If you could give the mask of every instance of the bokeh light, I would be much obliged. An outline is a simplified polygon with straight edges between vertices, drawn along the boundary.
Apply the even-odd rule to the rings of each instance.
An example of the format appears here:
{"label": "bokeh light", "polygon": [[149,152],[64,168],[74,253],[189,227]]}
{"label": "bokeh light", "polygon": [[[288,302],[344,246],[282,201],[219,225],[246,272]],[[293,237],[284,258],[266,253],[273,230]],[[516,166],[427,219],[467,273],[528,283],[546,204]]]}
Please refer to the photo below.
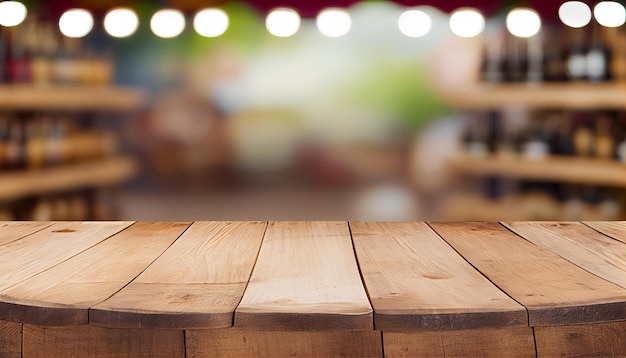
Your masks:
{"label": "bokeh light", "polygon": [[316,24],[320,32],[324,35],[330,37],[341,37],[348,33],[352,24],[350,15],[345,10],[337,8],[328,8],[321,11],[316,18]]}
{"label": "bokeh light", "polygon": [[26,7],[22,3],[15,1],[5,1],[0,3],[0,26],[10,27],[17,26],[23,22],[27,15],[27,11]]}
{"label": "bokeh light", "polygon": [[401,14],[398,20],[398,26],[401,32],[405,35],[411,37],[420,37],[424,36],[429,33],[432,27],[432,22],[431,18],[428,14],[423,11],[417,10],[408,10]]}
{"label": "bokeh light", "polygon": [[294,35],[299,30],[301,22],[299,14],[294,10],[287,8],[278,8],[271,11],[266,18],[266,27],[269,33],[278,37],[288,37]]}
{"label": "bokeh light", "polygon": [[223,10],[215,8],[208,8],[200,11],[195,15],[193,25],[196,32],[200,35],[206,37],[217,37],[223,34],[228,29],[229,23],[229,17]]}
{"label": "bokeh light", "polygon": [[561,5],[558,12],[560,20],[566,25],[573,28],[580,28],[585,26],[591,21],[592,13],[590,7],[586,4],[582,2],[578,1],[568,1]]}
{"label": "bokeh light", "polygon": [[185,18],[181,11],[170,9],[164,9],[156,12],[152,17],[150,23],[150,27],[153,33],[158,37],[167,39],[176,37],[184,31],[186,24]]}
{"label": "bokeh light", "polygon": [[456,36],[469,38],[477,36],[483,32],[485,25],[485,20],[482,14],[478,10],[467,8],[462,8],[453,12],[450,18],[450,26],[451,30]]}
{"label": "bokeh light", "polygon": [[105,16],[103,24],[106,32],[113,37],[122,38],[130,36],[135,33],[139,25],[139,20],[137,14],[132,9],[126,8],[116,8],[109,11]]}
{"label": "bokeh light", "polygon": [[71,38],[81,38],[85,36],[93,29],[94,21],[92,14],[88,11],[84,9],[70,9],[63,13],[59,20],[59,29],[64,36]]}
{"label": "bokeh light", "polygon": [[534,36],[538,33],[541,28],[541,20],[537,12],[529,8],[515,8],[509,12],[506,18],[506,24],[508,31],[516,37],[527,38]]}
{"label": "bokeh light", "polygon": [[603,26],[608,27],[619,27],[623,25],[626,21],[626,10],[623,5],[617,2],[609,1],[604,1],[597,4],[594,8],[593,14],[597,22]]}

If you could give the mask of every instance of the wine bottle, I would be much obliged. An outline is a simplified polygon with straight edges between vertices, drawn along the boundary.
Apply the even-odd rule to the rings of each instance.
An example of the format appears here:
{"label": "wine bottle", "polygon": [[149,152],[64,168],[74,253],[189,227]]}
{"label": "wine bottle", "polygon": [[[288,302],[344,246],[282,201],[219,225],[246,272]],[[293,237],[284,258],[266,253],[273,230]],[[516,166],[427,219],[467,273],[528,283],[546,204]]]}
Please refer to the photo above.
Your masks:
{"label": "wine bottle", "polygon": [[591,43],[587,52],[585,61],[586,69],[586,76],[589,81],[596,83],[609,81],[613,78],[611,72],[612,54],[610,48],[606,45],[604,36],[602,34],[602,29],[599,24],[594,23],[592,27],[592,36]]}
{"label": "wine bottle", "polygon": [[587,73],[587,52],[584,29],[568,29],[569,37],[569,51],[566,63],[568,79],[572,81],[581,81],[586,79]]}

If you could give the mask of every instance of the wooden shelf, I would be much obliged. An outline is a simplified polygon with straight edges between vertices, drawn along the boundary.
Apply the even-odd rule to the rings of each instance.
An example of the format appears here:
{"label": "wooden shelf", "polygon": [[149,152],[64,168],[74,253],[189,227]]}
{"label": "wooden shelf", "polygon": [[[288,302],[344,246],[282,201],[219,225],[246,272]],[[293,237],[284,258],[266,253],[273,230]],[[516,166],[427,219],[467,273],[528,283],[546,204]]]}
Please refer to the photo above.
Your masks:
{"label": "wooden shelf", "polygon": [[625,84],[609,83],[600,84],[584,83],[571,83],[555,84],[549,83],[547,84],[478,84],[474,86],[455,89],[442,89],[439,94],[447,104],[458,109],[495,109],[510,106],[526,106],[534,108],[553,109],[577,109],[581,110],[592,109],[626,109],[626,88]]}
{"label": "wooden shelf", "polygon": [[37,195],[68,190],[73,190],[88,187],[96,187],[113,185],[121,183],[130,179],[135,175],[138,169],[135,160],[128,157],[113,157],[69,166],[49,169],[15,172],[0,173],[0,201],[8,201],[31,195]]}
{"label": "wooden shelf", "polygon": [[626,187],[626,164],[613,160],[608,160],[561,156],[550,156],[544,159],[537,160],[527,159],[521,156],[507,157],[492,155],[484,157],[474,157],[467,155],[458,155],[449,161],[450,167],[456,172],[469,175],[489,175],[510,178],[515,178],[531,180],[554,181],[572,183],[598,185],[617,187]]}
{"label": "wooden shelf", "polygon": [[138,109],[145,105],[147,101],[147,94],[142,89],[125,87],[105,86],[100,87],[94,86],[68,85],[41,86],[23,85],[0,85],[0,110],[51,110],[74,111],[94,110],[115,111],[122,111]]}

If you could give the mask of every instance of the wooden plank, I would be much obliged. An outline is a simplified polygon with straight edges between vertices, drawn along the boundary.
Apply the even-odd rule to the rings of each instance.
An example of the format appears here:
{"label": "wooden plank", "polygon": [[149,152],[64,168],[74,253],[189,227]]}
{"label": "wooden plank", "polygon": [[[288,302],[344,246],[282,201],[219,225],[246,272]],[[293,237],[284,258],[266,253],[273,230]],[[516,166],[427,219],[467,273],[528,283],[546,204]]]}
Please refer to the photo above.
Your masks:
{"label": "wooden plank", "polygon": [[470,265],[424,223],[366,223],[352,222],[350,226],[359,265],[375,314],[374,319],[376,329],[401,331],[412,330],[452,330],[476,328],[528,325],[526,309],[491,283]]}
{"label": "wooden plank", "polygon": [[235,311],[235,326],[248,329],[270,330],[373,330],[372,310],[360,278],[354,254],[347,223],[343,222],[271,222],[268,227],[260,253],[249,283],[241,302]]}
{"label": "wooden plank", "polygon": [[551,252],[541,248],[521,238],[497,223],[430,223],[433,229],[468,261],[511,297],[526,307],[529,313],[529,324],[533,326],[578,324],[626,320],[626,290],[614,284],[604,280],[582,269]]}
{"label": "wooden plank", "polygon": [[511,222],[502,224],[527,240],[539,246],[544,247],[580,267],[604,279],[626,288],[626,243],[620,242],[598,232],[591,228],[580,223],[572,222]]}
{"label": "wooden plank", "polygon": [[7,358],[22,358],[22,323],[0,320],[0,357]]}
{"label": "wooden plank", "polygon": [[55,326],[88,324],[88,312],[89,308],[103,301],[125,286],[138,275],[160,255],[189,227],[190,223],[136,223],[125,230],[67,260],[0,293],[0,317],[35,325],[51,325]]}
{"label": "wooden plank", "polygon": [[584,224],[604,234],[622,242],[626,243],[626,221],[621,221],[599,222],[584,222]]}
{"label": "wooden plank", "polygon": [[21,238],[41,230],[53,224],[49,222],[0,222],[0,245],[6,244],[17,240]]}
{"label": "wooden plank", "polygon": [[194,222],[189,228],[168,250],[134,281],[107,300],[95,306],[90,312],[90,323],[111,327],[190,328],[194,327],[209,328],[217,328],[228,327],[232,325],[234,310],[242,296],[260,247],[266,225],[264,222]]}
{"label": "wooden plank", "polygon": [[384,357],[499,357],[536,357],[532,327],[508,327],[497,329],[481,329],[429,332],[383,332],[384,352]]}
{"label": "wooden plank", "polygon": [[626,321],[617,322],[585,325],[546,327],[535,327],[535,333],[538,357],[626,357]]}
{"label": "wooden plank", "polygon": [[100,242],[131,225],[133,222],[64,222],[56,223],[44,229],[22,239],[0,246],[0,292],[14,285],[54,266]]}
{"label": "wooden plank", "polygon": [[382,351],[381,332],[372,330],[366,331],[254,331],[233,328],[229,329],[207,330],[186,330],[186,340],[187,358],[198,357],[213,357],[217,358],[244,357],[268,358],[279,357],[382,357]]}
{"label": "wooden plank", "polygon": [[23,357],[161,357],[165,358],[176,357],[184,358],[184,331],[180,330],[117,329],[98,327],[90,325],[80,326],[52,327],[24,325],[23,346]]}

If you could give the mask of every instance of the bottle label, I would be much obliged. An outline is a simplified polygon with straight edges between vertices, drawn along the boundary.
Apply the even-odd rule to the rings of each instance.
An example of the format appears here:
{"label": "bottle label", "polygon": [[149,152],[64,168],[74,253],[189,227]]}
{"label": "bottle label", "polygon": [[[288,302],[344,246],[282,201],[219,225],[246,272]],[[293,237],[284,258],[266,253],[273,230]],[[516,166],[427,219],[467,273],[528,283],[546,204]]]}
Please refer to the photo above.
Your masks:
{"label": "bottle label", "polygon": [[582,54],[574,54],[569,57],[567,64],[568,68],[568,72],[569,72],[572,78],[577,79],[583,78],[587,69],[587,61],[586,57]]}
{"label": "bottle label", "polygon": [[604,78],[606,73],[607,69],[605,58],[601,50],[591,50],[586,57],[586,70],[587,74],[590,79],[600,79]]}

